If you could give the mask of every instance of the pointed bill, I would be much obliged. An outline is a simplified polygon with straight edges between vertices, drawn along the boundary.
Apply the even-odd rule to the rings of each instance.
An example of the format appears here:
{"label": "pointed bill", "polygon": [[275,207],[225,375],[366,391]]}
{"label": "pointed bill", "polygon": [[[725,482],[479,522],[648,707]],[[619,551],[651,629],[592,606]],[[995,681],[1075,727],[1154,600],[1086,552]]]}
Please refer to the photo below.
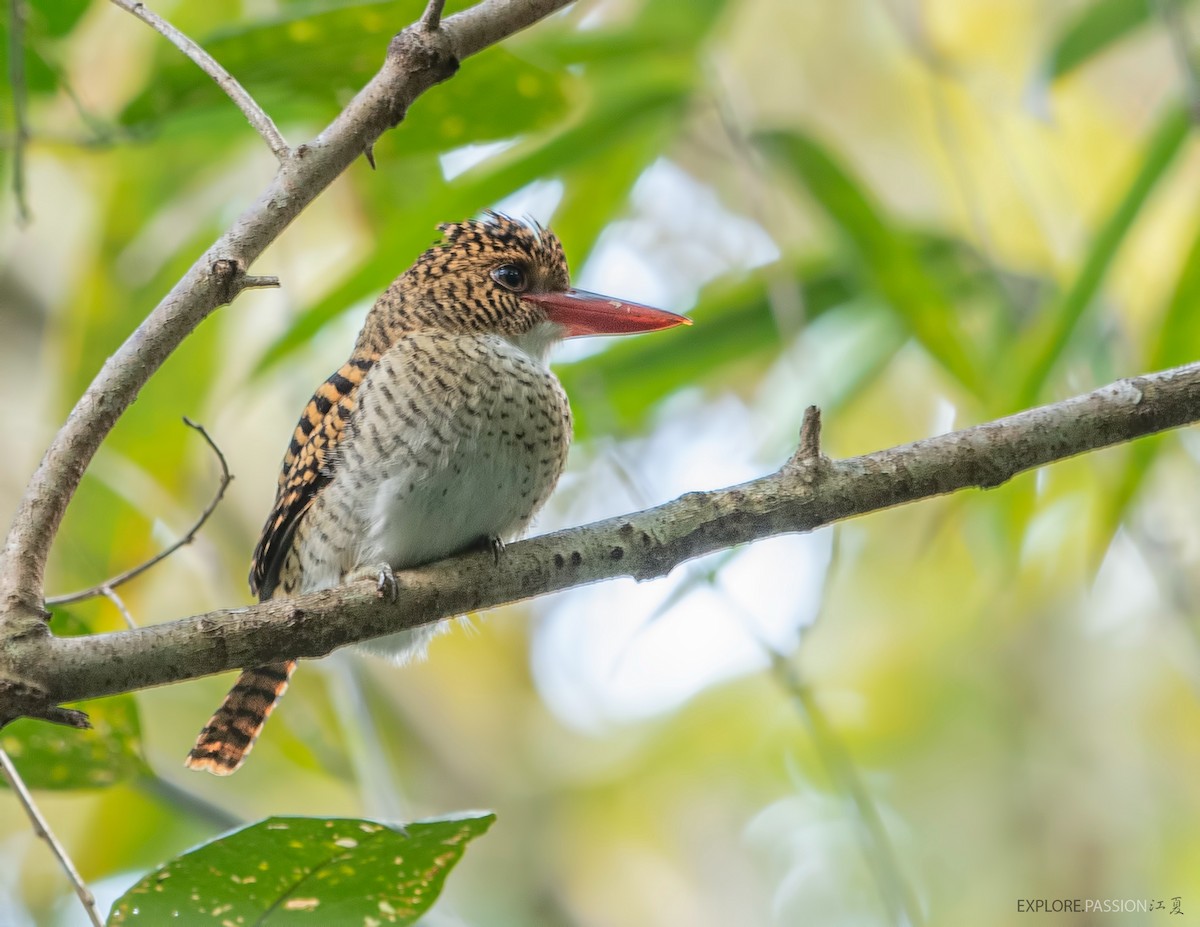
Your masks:
{"label": "pointed bill", "polygon": [[522,297],[544,309],[548,320],[562,326],[564,330],[564,337],[637,333],[654,331],[692,323],[690,319],[674,313],[577,289],[558,292],[529,294]]}

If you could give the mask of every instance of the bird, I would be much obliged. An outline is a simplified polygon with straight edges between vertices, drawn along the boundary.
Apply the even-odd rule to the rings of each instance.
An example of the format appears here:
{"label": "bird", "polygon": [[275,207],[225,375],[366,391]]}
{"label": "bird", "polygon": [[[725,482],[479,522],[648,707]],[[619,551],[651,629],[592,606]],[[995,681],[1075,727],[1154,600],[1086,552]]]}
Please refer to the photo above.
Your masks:
{"label": "bird", "polygon": [[[481,217],[437,226],[442,236],[382,293],[368,313],[348,360],[316,389],[300,417],[282,462],[275,498],[251,559],[250,588],[260,601],[302,595],[368,576],[381,578],[479,546],[491,545],[498,558],[504,542],[520,537],[551,494],[564,468],[572,435],[570,404],[548,363],[549,350],[563,338],[656,331],[690,323],[685,316],[572,288],[561,241],[543,225],[489,211]],[[297,667],[293,658],[245,669],[198,737],[184,765],[224,776],[240,768]],[[401,662],[422,655],[435,629],[427,626],[386,636],[364,646]]]}

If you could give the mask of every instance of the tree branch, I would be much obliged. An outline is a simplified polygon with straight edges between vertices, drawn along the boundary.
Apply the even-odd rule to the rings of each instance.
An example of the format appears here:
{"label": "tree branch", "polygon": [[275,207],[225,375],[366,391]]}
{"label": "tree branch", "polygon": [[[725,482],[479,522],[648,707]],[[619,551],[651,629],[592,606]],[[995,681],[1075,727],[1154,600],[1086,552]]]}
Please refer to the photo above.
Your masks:
{"label": "tree branch", "polygon": [[66,875],[94,927],[103,927],[94,896],[83,880],[66,851],[53,833],[7,753],[0,748],[0,770],[30,819],[35,834],[46,842]]}
{"label": "tree branch", "polygon": [[169,40],[215,82],[245,115],[251,125],[264,139],[278,160],[285,161],[291,154],[289,147],[271,118],[237,80],[198,44],[142,3],[135,0],[110,0],[115,4],[146,23]]}
{"label": "tree branch", "polygon": [[439,28],[441,18],[445,4],[445,0],[429,0],[421,19],[421,24],[426,31],[434,31]]}
{"label": "tree branch", "polygon": [[214,496],[187,532],[171,545],[147,560],[94,586],[76,592],[49,597],[45,600],[48,606],[69,604],[102,595],[109,598],[122,614],[129,625],[133,624],[124,605],[113,590],[117,587],[133,579],[173,554],[182,547],[191,543],[222,500],[227,489],[233,478],[223,453],[204,427],[184,416],[183,421],[189,427],[199,432],[217,457],[221,472],[221,476]]}
{"label": "tree branch", "polygon": [[42,605],[44,572],[49,550],[66,508],[98,446],[153,373],[176,348],[216,308],[234,299],[245,286],[264,285],[263,279],[246,277],[245,270],[302,210],[385,131],[399,123],[415,98],[456,71],[460,61],[511,35],[568,4],[571,0],[486,0],[441,21],[438,30],[427,31],[418,22],[393,38],[382,68],[323,132],[295,150],[257,200],[214,242],[120,348],[106,361],[55,437],[26,488],[15,515],[0,560],[0,640],[47,633]]}
{"label": "tree branch", "polygon": [[373,579],[301,597],[212,612],[161,625],[85,637],[56,638],[44,633],[13,640],[0,650],[0,725],[23,714],[44,713],[59,702],[102,696],[292,657],[319,657],[343,645],[463,614],[620,576],[644,580],[661,576],[686,560],[769,536],[807,531],[848,518],[971,487],[991,488],[1022,472],[1075,455],[1200,420],[1200,363],[1117,382],[1093,392],[960,431],[837,462],[814,453],[818,418],[814,411],[806,414],[805,453],[767,477],[713,492],[691,493],[660,507],[508,545],[497,566],[490,551],[471,553],[398,574],[395,602],[382,598]]}

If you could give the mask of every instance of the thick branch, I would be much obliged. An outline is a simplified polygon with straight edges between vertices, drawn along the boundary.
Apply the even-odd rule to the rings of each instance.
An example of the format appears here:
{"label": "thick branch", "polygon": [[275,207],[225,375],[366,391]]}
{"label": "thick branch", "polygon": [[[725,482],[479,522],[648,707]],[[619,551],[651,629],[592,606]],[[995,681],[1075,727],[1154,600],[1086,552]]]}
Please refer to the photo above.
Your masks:
{"label": "thick branch", "polygon": [[234,298],[243,287],[263,281],[245,277],[245,270],[303,209],[384,132],[398,123],[416,96],[455,73],[459,61],[507,37],[566,5],[571,0],[484,0],[476,6],[442,20],[435,31],[418,24],[403,31],[392,40],[383,67],[327,129],[306,145],[299,146],[259,197],[197,261],[125,343],[108,359],[55,437],[23,495],[6,540],[0,564],[0,624],[6,637],[45,633],[42,608],[44,570],[48,553],[67,505],[100,443],[157,368],[214,309]]}
{"label": "thick branch", "polygon": [[643,580],[661,576],[685,560],[773,535],[807,531],[847,518],[970,487],[992,488],[1024,471],[1085,452],[1200,420],[1200,364],[1117,382],[1094,392],[961,431],[855,458],[833,461],[819,455],[816,413],[806,414],[805,450],[775,474],[723,490],[691,494],[649,510],[509,545],[497,566],[490,551],[479,551],[399,574],[397,602],[382,600],[372,580],[302,597],[213,612],[167,624],[88,637],[58,638],[39,634],[11,642],[0,654],[0,724],[28,711],[15,688],[5,688],[4,679],[19,676],[28,691],[39,690],[50,703],[101,696],[276,660],[284,656],[319,657],[340,646],[461,614],[620,576]]}

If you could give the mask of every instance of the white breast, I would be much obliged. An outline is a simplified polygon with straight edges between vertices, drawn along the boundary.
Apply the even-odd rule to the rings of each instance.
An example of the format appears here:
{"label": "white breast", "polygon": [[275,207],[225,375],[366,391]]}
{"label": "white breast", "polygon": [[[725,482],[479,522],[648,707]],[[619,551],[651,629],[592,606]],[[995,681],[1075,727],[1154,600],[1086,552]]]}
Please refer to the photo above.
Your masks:
{"label": "white breast", "polygon": [[[376,363],[361,387],[351,435],[341,451],[337,474],[328,491],[330,504],[345,504],[361,529],[352,558],[352,570],[386,562],[396,570],[423,564],[496,538],[509,540],[523,533],[552,490],[564,466],[570,437],[570,410],[558,381],[542,362],[503,337],[425,334],[406,337]],[[397,635],[371,643],[372,651],[409,652],[419,641],[408,635]]]}

